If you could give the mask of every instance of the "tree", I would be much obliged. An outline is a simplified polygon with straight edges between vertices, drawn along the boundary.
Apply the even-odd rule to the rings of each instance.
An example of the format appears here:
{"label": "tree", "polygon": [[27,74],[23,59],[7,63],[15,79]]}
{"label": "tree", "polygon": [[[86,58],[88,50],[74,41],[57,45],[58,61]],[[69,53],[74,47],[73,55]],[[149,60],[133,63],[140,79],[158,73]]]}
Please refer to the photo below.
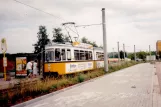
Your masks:
{"label": "tree", "polygon": [[151,51],[151,55],[156,55],[156,51]]}
{"label": "tree", "polygon": [[114,54],[114,58],[118,58],[118,53],[116,51]]}
{"label": "tree", "polygon": [[48,39],[47,31],[45,26],[39,26],[39,32],[37,34],[39,35],[37,36],[38,40],[37,43],[34,44],[34,49],[35,47],[34,53],[40,53],[42,48],[46,47],[44,46],[47,45],[49,43],[50,39]]}
{"label": "tree", "polygon": [[88,39],[85,37],[84,36],[81,40],[82,43],[88,43]]}
{"label": "tree", "polygon": [[132,60],[134,60],[134,53],[129,53],[127,57]]}
{"label": "tree", "polygon": [[141,59],[145,60],[147,55],[149,54],[149,53],[142,51],[138,52],[137,51],[136,56],[140,59]]}
{"label": "tree", "polygon": [[125,57],[127,57],[127,52],[125,52]]}
{"label": "tree", "polygon": [[97,47],[99,46],[95,43],[97,42],[90,42],[88,43],[94,46],[92,47]]}
{"label": "tree", "polygon": [[62,32],[62,29],[60,28],[54,28],[53,31],[53,40],[51,41],[56,42],[64,43],[64,36]]}
{"label": "tree", "polygon": [[124,59],[124,53],[121,49],[120,54],[120,58],[123,59]]}
{"label": "tree", "polygon": [[125,56],[124,58],[124,53],[121,49],[120,54],[120,58],[123,59],[127,57],[127,52],[125,52]]}
{"label": "tree", "polygon": [[65,35],[62,33],[62,29],[60,28],[54,28],[53,31],[53,40],[51,41],[56,42],[62,43],[69,42],[71,43],[72,42],[69,37]]}
{"label": "tree", "polygon": [[97,46],[96,42],[89,41],[86,37],[83,37],[81,40],[82,43],[84,43],[90,44],[94,47],[98,47],[98,44]]}
{"label": "tree", "polygon": [[70,42],[71,44],[71,41],[69,37],[68,36],[64,36],[64,42]]}

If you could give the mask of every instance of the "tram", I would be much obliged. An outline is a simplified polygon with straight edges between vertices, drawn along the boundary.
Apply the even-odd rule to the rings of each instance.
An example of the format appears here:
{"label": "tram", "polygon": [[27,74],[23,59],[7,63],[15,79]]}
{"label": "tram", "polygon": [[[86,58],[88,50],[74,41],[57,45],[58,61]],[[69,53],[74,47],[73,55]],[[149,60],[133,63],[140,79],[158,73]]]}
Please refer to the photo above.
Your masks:
{"label": "tram", "polygon": [[51,74],[60,75],[69,74],[73,73],[86,71],[104,67],[104,61],[103,63],[104,56],[103,49],[101,48],[94,48],[92,45],[83,43],[75,42],[71,43],[66,43],[62,44],[54,43],[45,46],[45,63],[44,68],[45,66],[44,74],[47,75]]}

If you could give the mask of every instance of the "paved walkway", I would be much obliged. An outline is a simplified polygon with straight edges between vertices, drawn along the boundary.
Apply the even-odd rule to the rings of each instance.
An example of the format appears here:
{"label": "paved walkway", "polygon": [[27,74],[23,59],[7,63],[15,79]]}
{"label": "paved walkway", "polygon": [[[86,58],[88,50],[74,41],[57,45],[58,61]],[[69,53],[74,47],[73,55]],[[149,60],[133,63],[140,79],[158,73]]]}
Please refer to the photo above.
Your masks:
{"label": "paved walkway", "polygon": [[145,63],[143,64],[135,65],[135,66],[109,74],[97,79],[93,80],[92,82],[88,82],[84,84],[65,91],[55,95],[31,104],[26,106],[27,107],[161,107],[161,104],[158,102],[161,101],[159,92],[159,88],[157,75],[155,75],[156,69],[153,64]]}

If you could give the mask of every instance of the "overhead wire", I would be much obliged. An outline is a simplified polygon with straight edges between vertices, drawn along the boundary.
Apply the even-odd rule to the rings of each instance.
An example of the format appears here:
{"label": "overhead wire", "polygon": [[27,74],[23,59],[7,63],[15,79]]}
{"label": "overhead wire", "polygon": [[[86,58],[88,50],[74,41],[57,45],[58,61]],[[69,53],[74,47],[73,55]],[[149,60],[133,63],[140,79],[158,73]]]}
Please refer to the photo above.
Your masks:
{"label": "overhead wire", "polygon": [[[78,35],[77,32],[73,31],[70,27],[66,26],[66,27],[76,34]],[[65,25],[64,24],[64,26],[65,26]]]}
{"label": "overhead wire", "polygon": [[78,36],[77,39],[78,41],[79,35],[79,34],[76,28],[75,23],[74,26]]}
{"label": "overhead wire", "polygon": [[68,34],[69,38],[70,38],[71,42],[73,42],[71,37],[65,26],[64,27],[65,29]]}
{"label": "overhead wire", "polygon": [[[74,37],[76,42],[78,40],[79,34],[75,26],[75,23],[74,22],[67,22],[67,23],[64,23],[62,24],[65,28],[69,36],[69,32],[67,31],[67,28],[71,30],[76,34],[78,35],[78,37]],[[74,31],[70,27],[67,26],[70,26],[73,25],[75,29],[75,31]],[[70,37],[70,38],[72,38]],[[76,39],[77,38],[77,40]],[[75,31],[76,31],[76,32]]]}
{"label": "overhead wire", "polygon": [[[54,17],[60,20],[66,21],[66,20],[62,18],[57,16],[45,11],[30,5],[24,3],[17,0],[12,0],[15,1],[17,3],[21,4],[28,7],[36,10],[40,12],[42,12],[49,15]],[[66,27],[67,28],[69,29],[69,30],[78,35],[78,39],[79,38],[79,34],[76,28],[77,27],[81,27],[91,26],[98,25],[102,25],[102,23],[98,24],[94,24],[84,25],[78,25],[76,26],[74,23],[74,25],[76,32],[69,27],[70,26],[65,26],[66,28],[65,28],[66,30],[67,31]],[[68,33],[69,35],[69,32]],[[70,38],[71,38],[71,37],[70,36]]]}
{"label": "overhead wire", "polygon": [[[24,3],[17,0],[12,0],[16,2],[24,5],[31,8],[44,13],[54,17],[60,20],[67,21],[64,19],[59,17],[48,12],[42,10],[29,5]],[[77,34],[78,33],[74,31],[70,28],[71,27],[65,26],[73,32]]]}
{"label": "overhead wire", "polygon": [[83,25],[78,25],[74,27],[80,27],[93,26],[98,25],[102,25],[102,23],[98,23],[100,24],[95,24]]}
{"label": "overhead wire", "polygon": [[48,12],[42,10],[29,5],[24,3],[17,0],[12,0],[18,3],[22,4],[28,7],[32,8],[36,10],[44,13],[52,16],[60,20],[66,20],[64,19],[59,17]]}

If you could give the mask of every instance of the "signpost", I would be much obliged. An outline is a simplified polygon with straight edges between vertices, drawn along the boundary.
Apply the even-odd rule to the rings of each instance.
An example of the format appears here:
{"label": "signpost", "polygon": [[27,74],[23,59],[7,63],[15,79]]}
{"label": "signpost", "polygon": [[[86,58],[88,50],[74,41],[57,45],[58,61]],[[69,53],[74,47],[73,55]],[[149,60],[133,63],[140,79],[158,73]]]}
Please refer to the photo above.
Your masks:
{"label": "signpost", "polygon": [[6,73],[7,61],[7,57],[6,59],[5,54],[7,50],[7,47],[6,40],[7,39],[3,38],[1,40],[1,50],[3,54],[3,60],[4,74],[4,79],[6,82]]}

